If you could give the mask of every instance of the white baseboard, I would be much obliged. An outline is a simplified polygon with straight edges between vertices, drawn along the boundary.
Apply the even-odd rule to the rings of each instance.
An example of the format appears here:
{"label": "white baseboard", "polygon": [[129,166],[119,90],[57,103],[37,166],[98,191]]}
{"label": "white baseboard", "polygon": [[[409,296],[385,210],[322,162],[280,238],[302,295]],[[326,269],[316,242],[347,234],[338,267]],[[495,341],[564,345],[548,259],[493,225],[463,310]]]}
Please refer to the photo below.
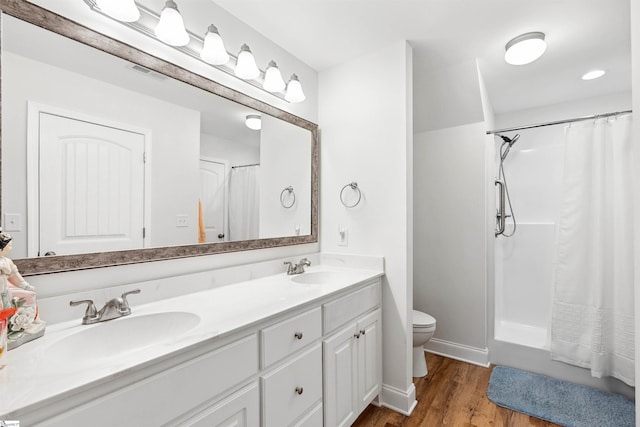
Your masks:
{"label": "white baseboard", "polygon": [[407,391],[403,391],[394,387],[383,384],[378,400],[380,405],[400,413],[409,417],[417,404],[415,385],[412,383]]}
{"label": "white baseboard", "polygon": [[488,349],[481,349],[438,339],[432,338],[425,346],[425,351],[462,361],[481,366],[486,367],[490,365]]}

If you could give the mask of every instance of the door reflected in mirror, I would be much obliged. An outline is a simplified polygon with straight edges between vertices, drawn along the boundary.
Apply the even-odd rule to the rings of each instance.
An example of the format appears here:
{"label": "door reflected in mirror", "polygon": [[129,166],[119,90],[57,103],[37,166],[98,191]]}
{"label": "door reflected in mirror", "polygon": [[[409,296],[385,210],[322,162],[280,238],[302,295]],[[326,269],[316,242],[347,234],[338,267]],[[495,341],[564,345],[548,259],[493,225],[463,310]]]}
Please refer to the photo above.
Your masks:
{"label": "door reflected in mirror", "polygon": [[[312,168],[314,135],[310,130],[179,81],[5,14],[2,18],[3,37],[2,66],[2,209],[6,231],[13,235],[15,258],[35,257],[50,253],[63,255],[300,236],[312,234]],[[260,130],[249,129],[245,124],[246,115],[261,116]]]}

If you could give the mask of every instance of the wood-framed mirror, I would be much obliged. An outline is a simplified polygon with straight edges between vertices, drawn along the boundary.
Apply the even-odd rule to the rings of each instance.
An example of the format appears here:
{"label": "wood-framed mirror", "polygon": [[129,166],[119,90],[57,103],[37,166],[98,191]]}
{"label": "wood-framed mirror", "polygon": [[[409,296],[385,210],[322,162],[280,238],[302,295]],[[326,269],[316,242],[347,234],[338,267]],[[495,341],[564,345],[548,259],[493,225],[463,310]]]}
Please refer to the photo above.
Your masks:
{"label": "wood-framed mirror", "polygon": [[[5,231],[14,237],[13,259],[24,276],[318,242],[319,143],[317,125],[90,29],[33,4],[22,1],[0,0],[2,15],[2,118],[1,125],[2,179],[1,212]],[[115,130],[143,139],[129,144],[142,150],[126,150],[124,163],[103,162],[107,158],[123,159],[120,138],[115,151],[94,142],[112,138],[100,133],[88,144],[86,135],[92,132],[108,132]],[[248,201],[232,197],[230,186],[245,194],[244,175],[258,163],[258,179],[250,178],[256,195]],[[261,115],[263,127],[257,134],[243,128],[246,115]],[[80,49],[80,53],[48,56],[70,43]],[[130,158],[141,156],[144,167],[129,171]],[[13,31],[27,32],[27,39],[11,39]],[[223,164],[224,169],[210,172],[208,162]],[[101,72],[102,76],[87,76],[83,66]],[[229,124],[243,118],[240,131]],[[159,93],[158,86],[170,86],[166,94]],[[118,106],[109,96],[127,100]],[[112,174],[96,175],[95,170],[110,170]],[[50,141],[68,141],[56,148]],[[45,33],[48,41],[34,41]],[[216,215],[211,216],[210,206],[216,206]],[[225,221],[212,225],[221,215]],[[53,98],[54,91],[65,95]],[[123,209],[134,214],[120,215]],[[84,134],[87,123],[92,131]],[[235,146],[243,146],[242,155]]]}

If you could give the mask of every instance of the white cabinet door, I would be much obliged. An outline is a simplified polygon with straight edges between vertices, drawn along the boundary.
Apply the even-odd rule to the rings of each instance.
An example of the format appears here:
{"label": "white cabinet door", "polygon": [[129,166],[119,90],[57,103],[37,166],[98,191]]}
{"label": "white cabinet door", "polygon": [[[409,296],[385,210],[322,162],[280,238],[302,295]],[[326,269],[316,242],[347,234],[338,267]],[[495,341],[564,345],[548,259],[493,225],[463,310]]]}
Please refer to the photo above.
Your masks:
{"label": "white cabinet door", "polygon": [[381,344],[381,309],[377,310],[358,319],[324,341],[325,415],[325,426],[349,426],[374,398],[380,393],[382,381]]}
{"label": "white cabinet door", "polygon": [[355,336],[357,332],[356,324],[350,324],[324,341],[324,368],[325,426],[349,426],[356,419],[357,415],[355,411],[357,399],[357,345]]}
{"label": "white cabinet door", "polygon": [[381,389],[382,379],[382,369],[381,356],[382,352],[381,343],[381,311],[379,309],[374,312],[366,316],[358,321],[358,330],[360,334],[358,340],[358,395],[359,401],[358,408],[360,412],[378,395]]}

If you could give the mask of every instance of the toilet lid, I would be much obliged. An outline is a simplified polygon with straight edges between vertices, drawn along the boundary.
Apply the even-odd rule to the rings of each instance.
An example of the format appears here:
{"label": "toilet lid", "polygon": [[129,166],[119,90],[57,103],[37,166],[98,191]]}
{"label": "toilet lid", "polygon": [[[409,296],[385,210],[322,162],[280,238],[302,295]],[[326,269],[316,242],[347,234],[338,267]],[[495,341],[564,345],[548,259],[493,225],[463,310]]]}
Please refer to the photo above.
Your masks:
{"label": "toilet lid", "polygon": [[436,324],[436,319],[429,315],[425,313],[415,310],[413,310],[413,325],[416,326],[432,326]]}

